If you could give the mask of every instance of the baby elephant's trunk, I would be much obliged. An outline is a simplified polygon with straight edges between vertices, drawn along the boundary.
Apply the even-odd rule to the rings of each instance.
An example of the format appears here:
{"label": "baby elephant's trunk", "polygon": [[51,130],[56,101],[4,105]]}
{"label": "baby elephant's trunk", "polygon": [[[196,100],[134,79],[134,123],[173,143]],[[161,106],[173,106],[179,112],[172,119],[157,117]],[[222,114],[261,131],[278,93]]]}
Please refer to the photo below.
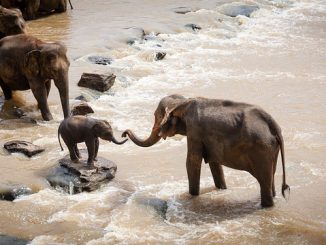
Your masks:
{"label": "baby elephant's trunk", "polygon": [[120,142],[116,140],[114,136],[112,134],[112,142],[116,144],[121,145],[125,143],[128,139],[126,139]]}

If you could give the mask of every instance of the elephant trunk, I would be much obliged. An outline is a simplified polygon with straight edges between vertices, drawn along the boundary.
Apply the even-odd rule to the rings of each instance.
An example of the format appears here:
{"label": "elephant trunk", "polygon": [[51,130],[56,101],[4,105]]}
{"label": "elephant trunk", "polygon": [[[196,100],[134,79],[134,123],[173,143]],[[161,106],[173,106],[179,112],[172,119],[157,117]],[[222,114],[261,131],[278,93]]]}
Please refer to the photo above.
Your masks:
{"label": "elephant trunk", "polygon": [[143,147],[149,147],[157,143],[161,138],[158,134],[157,130],[153,129],[150,136],[147,139],[143,140],[139,139],[131,130],[127,130],[122,134],[125,135],[127,134],[132,141],[137,145]]}
{"label": "elephant trunk", "polygon": [[69,87],[68,76],[68,72],[63,72],[65,73],[61,76],[60,76],[58,80],[54,80],[55,84],[59,91],[61,101],[62,109],[64,114],[64,118],[68,118],[70,116],[69,97]]}
{"label": "elephant trunk", "polygon": [[121,145],[125,143],[128,139],[126,139],[122,141],[120,141],[120,142],[116,140],[114,136],[112,134],[112,139],[111,139],[113,143],[118,144],[116,145]]}

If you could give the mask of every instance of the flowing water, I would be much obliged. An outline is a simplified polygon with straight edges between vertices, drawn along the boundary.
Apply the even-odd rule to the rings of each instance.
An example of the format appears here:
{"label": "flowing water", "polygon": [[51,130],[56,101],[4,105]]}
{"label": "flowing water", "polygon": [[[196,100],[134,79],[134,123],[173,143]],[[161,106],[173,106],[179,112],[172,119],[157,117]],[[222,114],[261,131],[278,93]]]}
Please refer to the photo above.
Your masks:
{"label": "flowing water", "polygon": [[[55,121],[43,122],[30,91],[16,93],[14,101],[5,102],[1,99],[0,144],[13,139],[23,139],[45,147],[47,151],[30,159],[18,154],[9,155],[4,149],[0,153],[0,175],[2,184],[24,184],[37,193],[17,199],[13,202],[0,201],[0,233],[28,239],[34,244],[230,244],[326,244],[326,238],[326,112],[326,1],[320,0],[259,0],[242,2],[258,5],[259,9],[248,18],[244,16],[230,17],[222,14],[223,4],[232,1],[190,0],[171,1],[129,0],[124,1],[116,0],[72,1],[75,8],[64,13],[28,22],[28,32],[42,39],[52,41],[57,40],[66,44],[71,65],[69,73],[71,104],[76,96],[83,94],[95,111],[94,117],[109,120],[118,138],[123,129],[132,128],[141,138],[149,135],[154,120],[153,113],[160,99],[167,94],[178,93],[188,97],[200,96],[236,100],[260,105],[273,116],[282,128],[285,142],[287,183],[292,187],[289,201],[282,198],[280,191],[282,174],[279,160],[276,176],[277,195],[274,208],[260,209],[259,187],[257,181],[246,172],[224,168],[228,190],[215,190],[208,165],[202,164],[200,197],[189,196],[185,164],[186,152],[186,137],[176,136],[149,148],[140,148],[130,142],[120,146],[100,140],[99,155],[115,161],[119,168],[115,179],[95,192],[72,195],[51,189],[43,177],[46,170],[67,153],[67,149],[61,153],[57,140],[57,128],[63,117],[56,87],[51,90],[49,102]],[[103,94],[76,87],[82,72],[112,72],[117,75],[116,83],[110,91]],[[30,117],[37,120],[37,125],[13,117],[13,109],[17,105]],[[112,64],[106,66],[90,64],[87,57],[97,55],[113,59]],[[166,58],[155,61],[155,52],[167,52]],[[185,29],[185,24],[197,24],[202,30]],[[193,10],[185,14],[174,13],[181,8]],[[146,35],[146,40],[140,40],[143,28]],[[133,45],[126,44],[128,40],[135,40]],[[157,205],[148,204],[155,200]]]}

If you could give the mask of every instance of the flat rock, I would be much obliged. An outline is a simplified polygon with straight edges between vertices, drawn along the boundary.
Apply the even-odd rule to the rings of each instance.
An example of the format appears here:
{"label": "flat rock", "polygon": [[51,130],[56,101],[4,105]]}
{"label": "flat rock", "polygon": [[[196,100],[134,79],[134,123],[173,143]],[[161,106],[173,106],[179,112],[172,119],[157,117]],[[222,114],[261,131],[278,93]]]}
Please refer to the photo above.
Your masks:
{"label": "flat rock", "polygon": [[29,243],[30,241],[23,239],[21,239],[16,237],[4,235],[0,234],[0,245],[25,245]]}
{"label": "flat rock", "polygon": [[4,148],[10,152],[10,153],[14,153],[17,152],[22,153],[29,157],[31,157],[35,155],[44,151],[45,149],[26,141],[14,140],[15,141],[10,141],[4,144]]}
{"label": "flat rock", "polygon": [[78,86],[93,89],[102,92],[104,92],[110,89],[114,84],[116,76],[113,74],[103,74],[87,73],[83,73],[79,82],[78,81]]}
{"label": "flat rock", "polygon": [[231,17],[235,17],[239,15],[243,15],[249,17],[255,11],[259,9],[259,8],[257,5],[247,4],[235,2],[236,3],[225,4],[220,7],[220,11],[221,13]]}
{"label": "flat rock", "polygon": [[14,200],[20,196],[24,195],[28,195],[32,194],[32,190],[29,188],[23,185],[15,184],[0,184],[0,200],[12,201]]}
{"label": "flat rock", "polygon": [[98,156],[98,161],[94,163],[94,166],[87,165],[87,151],[81,150],[82,158],[78,163],[73,163],[70,159],[70,155],[67,155],[63,158],[59,160],[58,165],[51,169],[50,170],[46,178],[49,182],[51,186],[55,187],[61,187],[65,191],[71,194],[79,193],[84,191],[88,192],[93,191],[99,188],[102,184],[107,183],[114,178],[117,170],[117,165],[113,162],[107,159]]}
{"label": "flat rock", "polygon": [[113,60],[112,59],[108,57],[98,56],[89,56],[87,59],[90,63],[100,65],[107,65],[111,64]]}
{"label": "flat rock", "polygon": [[94,111],[89,105],[87,102],[82,101],[82,102],[77,103],[72,106],[71,113],[73,115],[86,115],[92,113],[94,113]]}

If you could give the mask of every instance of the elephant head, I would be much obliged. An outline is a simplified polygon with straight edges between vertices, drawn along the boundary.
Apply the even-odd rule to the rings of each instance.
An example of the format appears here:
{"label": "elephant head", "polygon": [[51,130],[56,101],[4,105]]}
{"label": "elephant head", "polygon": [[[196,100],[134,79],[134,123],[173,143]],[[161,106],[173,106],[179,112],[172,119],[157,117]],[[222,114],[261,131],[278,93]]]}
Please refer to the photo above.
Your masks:
{"label": "elephant head", "polygon": [[112,129],[109,123],[105,120],[96,120],[96,122],[92,129],[95,136],[101,138],[101,139],[109,141],[119,145],[123,144],[129,139],[126,139],[120,142],[115,139]]}
{"label": "elephant head", "polygon": [[[69,91],[68,72],[70,63],[66,55],[67,50],[65,46],[59,43],[42,43],[38,45],[38,48],[31,51],[26,54],[24,63],[26,76],[32,83],[44,82],[45,81],[54,80],[54,82],[59,91],[63,112],[65,118],[69,117],[70,113],[69,102]],[[31,83],[30,86],[34,86]]]}
{"label": "elephant head", "polygon": [[2,38],[9,35],[13,35],[25,33],[25,22],[19,9],[8,9],[1,6],[0,7],[0,38]]}
{"label": "elephant head", "polygon": [[186,126],[183,120],[183,114],[188,107],[192,101],[180,95],[171,95],[163,98],[160,102],[154,114],[155,118],[154,126],[150,135],[147,139],[143,140],[138,138],[130,129],[124,131],[121,137],[126,137],[127,134],[131,140],[137,145],[143,147],[149,147],[157,143],[161,138],[166,139],[166,137],[170,137],[176,134],[186,135]]}

